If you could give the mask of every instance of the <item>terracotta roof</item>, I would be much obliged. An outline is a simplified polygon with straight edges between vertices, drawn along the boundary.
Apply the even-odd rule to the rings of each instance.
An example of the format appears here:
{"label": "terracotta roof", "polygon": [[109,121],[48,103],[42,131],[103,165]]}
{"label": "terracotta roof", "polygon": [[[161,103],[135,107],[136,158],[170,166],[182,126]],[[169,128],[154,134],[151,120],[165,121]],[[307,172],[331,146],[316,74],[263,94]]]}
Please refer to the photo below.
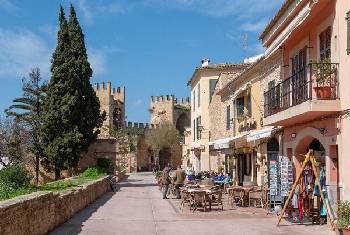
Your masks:
{"label": "terracotta roof", "polygon": [[265,28],[263,32],[260,34],[259,39],[261,39],[262,40],[272,28],[277,22],[290,5],[294,0],[285,0],[281,7],[280,8]]}
{"label": "terracotta roof", "polygon": [[251,64],[245,63],[247,64],[241,63],[222,63],[220,64],[209,64],[208,66],[202,67],[196,67],[193,74],[192,75],[190,79],[187,83],[187,85],[190,85],[197,72],[201,71],[212,70],[220,69],[235,68],[242,68],[242,69],[247,67]]}

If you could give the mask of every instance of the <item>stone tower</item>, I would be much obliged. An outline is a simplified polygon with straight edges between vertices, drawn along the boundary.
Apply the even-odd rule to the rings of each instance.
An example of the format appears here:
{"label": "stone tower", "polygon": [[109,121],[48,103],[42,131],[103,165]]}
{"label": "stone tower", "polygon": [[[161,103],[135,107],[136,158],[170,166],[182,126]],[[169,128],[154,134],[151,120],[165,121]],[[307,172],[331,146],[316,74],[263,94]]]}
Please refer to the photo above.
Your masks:
{"label": "stone tower", "polygon": [[163,95],[161,96],[152,96],[150,103],[150,124],[157,125],[161,125],[162,123],[169,122],[173,124],[179,131],[182,135],[186,126],[190,126],[191,122],[190,115],[190,101],[188,97],[186,98],[177,99],[174,95]]}
{"label": "stone tower", "polygon": [[101,132],[101,136],[108,136],[109,127],[116,126],[114,127],[120,128],[124,127],[125,123],[125,87],[121,87],[113,88],[110,82],[95,83],[94,90],[100,102],[100,108],[101,112],[106,111],[106,118],[103,125]]}

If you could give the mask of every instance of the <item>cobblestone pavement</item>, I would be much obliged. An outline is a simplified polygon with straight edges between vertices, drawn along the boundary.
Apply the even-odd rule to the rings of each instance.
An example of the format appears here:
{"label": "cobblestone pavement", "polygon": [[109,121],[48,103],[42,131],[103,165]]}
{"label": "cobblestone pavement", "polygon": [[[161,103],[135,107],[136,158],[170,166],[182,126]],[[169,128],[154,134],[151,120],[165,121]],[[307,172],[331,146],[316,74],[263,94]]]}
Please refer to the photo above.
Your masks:
{"label": "cobblestone pavement", "polygon": [[136,173],[130,175],[125,181],[119,184],[119,189],[117,193],[108,193],[103,196],[64,224],[52,232],[51,235],[76,234],[98,235],[121,234],[140,234],[144,235],[153,234],[178,234],[182,235],[193,234],[217,235],[222,234],[245,234],[249,235],[260,234],[281,234],[285,235],[290,234],[296,235],[309,234],[315,234],[319,235],[328,234],[335,234],[330,230],[328,226],[291,224],[286,222],[282,222],[280,227],[276,227],[277,217],[274,215],[267,215],[263,209],[245,208],[232,209],[224,204],[224,211],[219,211],[214,208],[211,212],[205,212],[197,211],[193,213],[188,211],[179,212],[179,200],[175,199],[165,200],[161,199],[161,194],[158,188],[154,183],[154,176],[150,173]]}

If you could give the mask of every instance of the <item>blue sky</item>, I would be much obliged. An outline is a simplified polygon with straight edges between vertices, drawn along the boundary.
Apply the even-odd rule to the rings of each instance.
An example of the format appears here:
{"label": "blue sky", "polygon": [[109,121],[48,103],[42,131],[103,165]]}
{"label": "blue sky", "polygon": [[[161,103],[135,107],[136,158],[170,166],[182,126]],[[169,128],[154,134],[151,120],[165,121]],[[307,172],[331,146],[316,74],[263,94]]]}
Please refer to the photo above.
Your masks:
{"label": "blue sky", "polygon": [[[149,122],[148,106],[151,95],[174,94],[178,97],[185,97],[189,95],[189,90],[186,84],[195,67],[199,66],[201,58],[208,57],[212,63],[241,62],[245,58],[264,52],[257,37],[266,24],[282,4],[283,0],[144,0],[75,0],[71,1],[41,0],[0,0],[0,114],[9,106],[14,98],[21,95],[21,78],[29,73],[31,68],[36,67],[40,68],[45,79],[49,79],[50,58],[56,42],[57,22],[59,5],[62,4],[68,16],[70,1],[75,6],[79,20],[84,31],[89,58],[94,74],[91,82],[111,81],[114,87],[126,86],[126,97],[127,121]],[[243,47],[242,39],[243,35],[247,35],[248,41],[247,45]]]}

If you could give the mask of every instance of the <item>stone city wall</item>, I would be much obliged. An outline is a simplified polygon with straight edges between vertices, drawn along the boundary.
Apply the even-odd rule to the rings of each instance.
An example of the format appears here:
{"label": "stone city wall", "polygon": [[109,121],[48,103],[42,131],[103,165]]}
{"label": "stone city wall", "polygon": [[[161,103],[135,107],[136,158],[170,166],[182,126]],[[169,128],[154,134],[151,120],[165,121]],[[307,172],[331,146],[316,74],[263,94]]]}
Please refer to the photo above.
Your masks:
{"label": "stone city wall", "polygon": [[14,234],[19,235],[38,235],[45,234],[52,230],[69,219],[75,214],[104,194],[108,191],[110,187],[106,177],[89,183],[83,186],[60,192],[37,192],[27,195],[17,197],[13,199],[7,200],[0,202],[0,235],[10,235]]}

